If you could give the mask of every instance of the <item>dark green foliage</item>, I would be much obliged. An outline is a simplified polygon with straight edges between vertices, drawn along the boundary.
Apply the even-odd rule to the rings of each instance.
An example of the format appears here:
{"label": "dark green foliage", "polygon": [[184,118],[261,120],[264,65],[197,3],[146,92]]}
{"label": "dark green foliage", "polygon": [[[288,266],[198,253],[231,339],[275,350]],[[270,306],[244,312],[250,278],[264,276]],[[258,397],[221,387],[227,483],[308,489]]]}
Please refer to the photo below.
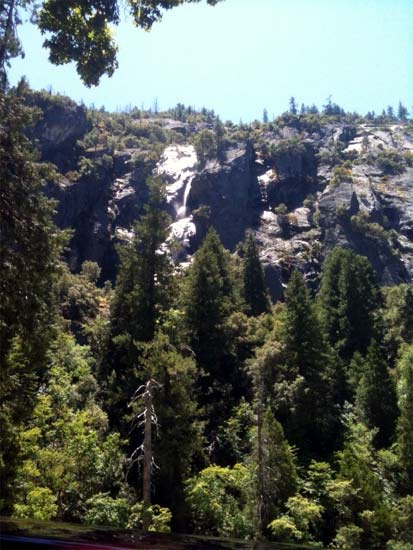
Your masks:
{"label": "dark green foliage", "polygon": [[[283,324],[280,336],[283,347],[282,354],[282,364],[278,366],[280,374],[277,386],[281,394],[292,390],[294,386],[288,387],[292,383],[295,387],[295,395],[292,399],[291,410],[285,419],[285,426],[289,440],[299,447],[304,456],[322,453],[320,443],[322,439],[324,452],[331,451],[335,444],[334,440],[338,434],[337,420],[333,402],[334,386],[341,377],[340,362],[333,362],[334,355],[326,340],[303,278],[299,271],[293,271],[285,295],[285,310],[283,316]],[[310,416],[307,411],[313,411]],[[277,406],[277,398],[274,405]]]}
{"label": "dark green foliage", "polygon": [[228,253],[223,247],[218,235],[214,229],[210,229],[202,245],[196,253],[188,274],[184,305],[190,345],[194,353],[199,371],[198,380],[198,388],[200,403],[206,407],[210,430],[214,430],[228,415],[234,402],[237,386],[240,381],[232,351],[232,342],[225,323],[236,306],[232,277],[230,271]]}
{"label": "dark green foliage", "polygon": [[151,178],[148,182],[149,190],[149,198],[143,215],[134,227],[134,235],[130,242],[120,248],[119,253],[121,262],[111,308],[110,321],[110,342],[105,370],[105,378],[117,397],[113,403],[118,403],[112,411],[119,422],[119,405],[123,411],[136,389],[144,381],[139,374],[140,343],[153,340],[156,326],[171,303],[172,295],[172,266],[169,253],[164,244],[168,235],[169,217],[163,209],[164,194],[162,180]]}
{"label": "dark green foliage", "polygon": [[405,171],[405,167],[402,156],[398,152],[394,150],[384,150],[379,153],[376,158],[376,162],[378,167],[382,170],[383,174],[389,174],[393,175],[402,173]]}
{"label": "dark green foliage", "polygon": [[380,313],[382,317],[385,334],[385,340],[389,350],[389,356],[390,364],[393,368],[396,362],[398,352],[403,344],[409,344],[413,343],[413,289],[412,285],[401,284],[401,285],[391,287],[384,290],[385,303]]}
{"label": "dark green foliage", "polygon": [[[96,401],[97,383],[91,373],[92,358],[87,347],[77,345],[70,334],[60,331],[51,346],[47,359],[48,373],[44,390],[38,394],[33,416],[20,434],[21,440],[20,459],[22,463],[18,471],[14,486],[14,515],[21,517],[36,517],[40,519],[60,518],[73,521],[81,518],[86,500],[99,492],[110,491],[116,496],[122,484],[124,458],[119,434],[113,433],[109,434],[106,414],[99,407]],[[42,496],[47,498],[47,507]]]}
{"label": "dark green foliage", "polygon": [[7,82],[6,68],[10,66],[10,61],[17,56],[22,54],[21,44],[17,35],[17,27],[21,22],[19,14],[20,8],[25,4],[25,0],[2,0],[0,7],[0,88],[5,90]]}
{"label": "dark green foliage", "polygon": [[388,366],[386,359],[386,348],[373,339],[368,349],[363,370],[357,391],[356,399],[357,407],[360,412],[361,417],[369,429],[377,429],[377,434],[375,435],[374,442],[377,447],[381,447],[388,446],[394,433],[396,419],[397,417],[397,403],[394,383],[390,376]]}
{"label": "dark green foliage", "polygon": [[413,286],[411,285],[406,288],[404,300],[402,304],[400,313],[401,327],[401,336],[405,342],[410,344],[413,343]]}
{"label": "dark green foliage", "polygon": [[18,447],[16,427],[26,420],[32,409],[35,393],[44,373],[44,362],[48,344],[52,335],[56,312],[54,291],[58,267],[58,260],[63,244],[62,234],[58,231],[52,220],[54,204],[43,195],[42,187],[46,179],[53,178],[53,172],[49,166],[37,163],[35,154],[27,139],[22,132],[24,127],[33,121],[33,112],[23,106],[25,83],[21,83],[18,88],[6,94],[0,91],[0,254],[2,267],[0,281],[0,320],[1,416],[5,428],[1,430],[2,482],[6,504],[8,499],[9,477],[16,465],[16,455]]}
{"label": "dark green foliage", "polygon": [[[286,126],[303,133],[323,131],[336,118],[345,123],[341,139],[331,157],[320,155],[321,162],[340,163],[342,171],[335,171],[336,180],[351,178],[343,149],[354,136],[355,118],[331,103],[322,115],[304,106],[300,115],[293,101],[290,112],[272,122],[243,125],[223,124],[213,112],[179,105],[173,111],[160,113],[131,108],[130,114],[88,110],[92,130],[73,148],[63,181],[91,185],[116,178],[119,163],[118,150],[136,146],[130,164],[132,176],[141,185],[139,199],[147,205],[128,242],[118,250],[121,260],[116,288],[100,287],[100,266],[87,261],[76,275],[58,259],[62,239],[52,222],[53,205],[41,195],[42,184],[57,177],[49,167],[38,163],[21,131],[33,115],[19,101],[27,88],[23,85],[2,98],[0,127],[1,177],[1,359],[2,487],[5,511],[20,517],[70,520],[141,529],[146,512],[141,497],[141,471],[134,463],[124,476],[124,447],[129,454],[143,443],[142,427],[131,425],[131,418],[141,409],[127,406],[139,385],[153,378],[159,383],[152,398],[159,426],[153,429],[153,499],[151,529],[168,531],[172,513],[173,529],[228,536],[253,537],[259,534],[285,542],[343,548],[404,548],[411,541],[413,474],[413,378],[411,345],[413,338],[413,291],[407,284],[379,292],[369,261],[347,250],[334,250],[326,264],[319,298],[315,304],[300,273],[293,272],[283,302],[270,307],[256,243],[251,235],[233,256],[225,249],[212,228],[187,269],[174,270],[168,250],[170,230],[162,181],[148,180],[149,193],[143,183],[168,143],[194,143],[193,127],[210,128],[194,140],[205,141],[204,159],[223,160],[227,145],[250,140],[264,163],[302,158],[304,139],[284,139]],[[389,239],[385,230],[365,214],[351,217],[351,228],[376,239]],[[77,106],[63,97],[40,92],[29,104],[73,109]],[[201,206],[193,213],[200,240],[214,221],[208,206]],[[81,69],[95,79],[103,66],[89,72],[94,53]],[[156,18],[157,2],[138,2]],[[188,123],[168,130],[171,115]],[[340,220],[344,229],[350,221],[349,213]],[[98,24],[95,11],[89,24]],[[53,1],[43,5],[59,9]],[[86,17],[78,29],[89,25]],[[393,385],[397,385],[398,409]],[[178,2],[161,3],[165,8]]]}
{"label": "dark green foliage", "polygon": [[375,332],[375,312],[381,304],[381,297],[374,272],[367,258],[356,255],[352,250],[336,248],[331,254],[325,264],[322,283],[318,298],[321,319],[331,344],[337,349],[343,359],[349,361],[355,352],[365,353]]}
{"label": "dark green foliage", "polygon": [[72,274],[66,266],[62,266],[62,272],[57,285],[57,288],[61,313],[64,318],[70,321],[72,332],[77,336],[80,341],[84,338],[84,333],[85,327],[91,324],[99,314],[101,302],[104,297],[102,291],[96,287],[96,283],[100,273],[100,267],[94,262],[84,262],[81,273],[78,275]]}
{"label": "dark green foliage", "polygon": [[[58,65],[68,63],[72,61],[76,63],[77,71],[84,83],[88,86],[97,85],[102,75],[107,74],[111,76],[118,65],[116,56],[117,48],[110,25],[118,25],[120,20],[119,13],[120,8],[117,0],[76,0],[69,3],[58,0],[44,0],[40,10],[38,25],[42,34],[48,33],[48,37],[43,44],[50,52],[49,58],[51,62]],[[185,2],[192,2],[200,0],[143,0],[135,1],[129,0],[126,4],[136,26],[149,30],[155,22],[161,19],[163,10],[170,9]],[[220,0],[207,0],[212,6]]]}
{"label": "dark green foliage", "polygon": [[271,411],[268,407],[263,416],[260,435],[256,437],[254,455],[256,466],[256,474],[257,480],[262,476],[261,484],[258,480],[257,505],[260,509],[260,522],[264,531],[270,522],[281,510],[287,499],[295,493],[298,481],[294,457],[290,446],[285,438],[282,426],[274,417]]}
{"label": "dark green foliage", "polygon": [[42,33],[50,33],[43,45],[50,50],[49,60],[57,66],[72,61],[76,63],[77,71],[85,84],[89,86],[98,84],[100,77],[104,74],[112,75],[117,66],[116,55],[117,49],[110,30],[109,24],[117,24],[119,20],[118,5],[116,1],[110,0],[94,0],[90,1],[80,0],[68,3],[57,0],[45,0],[40,12],[38,25]]}
{"label": "dark green foliage", "polygon": [[158,467],[154,473],[154,492],[156,503],[170,507],[173,513],[175,525],[184,527],[183,484],[192,472],[195,464],[198,468],[205,463],[203,451],[202,425],[198,419],[199,415],[196,402],[195,385],[196,368],[192,357],[184,356],[171,344],[169,338],[161,333],[157,333],[152,341],[144,346],[141,365],[145,373],[145,379],[153,378],[161,385],[154,394],[154,406],[157,417],[158,426],[154,440],[154,453],[155,461]]}
{"label": "dark green foliage", "polygon": [[404,491],[408,494],[413,495],[413,347],[411,346],[404,350],[399,364],[400,376],[398,387],[398,401],[400,412],[397,427],[397,452],[402,470],[402,483]]}
{"label": "dark green foliage", "polygon": [[406,121],[409,113],[408,114],[408,109],[403,105],[401,101],[399,101],[398,110],[398,116],[399,120],[404,121]]}
{"label": "dark green foliage", "polygon": [[247,314],[255,316],[268,312],[270,309],[270,304],[264,280],[264,275],[261,263],[259,257],[255,239],[251,233],[247,239],[244,250],[243,274],[244,286],[244,298],[247,305]]}

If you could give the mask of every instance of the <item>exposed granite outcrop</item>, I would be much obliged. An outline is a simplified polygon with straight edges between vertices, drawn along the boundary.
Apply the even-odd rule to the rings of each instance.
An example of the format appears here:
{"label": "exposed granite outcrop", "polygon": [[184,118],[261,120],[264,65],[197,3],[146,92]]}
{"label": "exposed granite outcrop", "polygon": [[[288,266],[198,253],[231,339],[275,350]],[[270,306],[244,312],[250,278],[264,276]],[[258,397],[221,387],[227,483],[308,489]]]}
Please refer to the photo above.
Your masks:
{"label": "exposed granite outcrop", "polygon": [[43,113],[38,119],[34,126],[28,129],[28,135],[39,147],[42,157],[55,164],[63,172],[76,168],[76,162],[78,146],[77,144],[91,128],[91,123],[88,119],[86,109],[63,96],[53,96],[54,98],[60,97],[60,101],[49,101],[47,96],[43,93],[35,93],[28,98],[28,104],[37,108]]}
{"label": "exposed granite outcrop", "polygon": [[[175,261],[187,261],[200,245],[209,226],[215,226],[226,247],[233,251],[249,230],[256,233],[268,286],[274,298],[281,298],[292,269],[300,269],[313,289],[318,288],[323,261],[335,246],[349,247],[370,259],[382,283],[388,285],[413,281],[413,167],[406,161],[396,173],[384,173],[375,160],[383,151],[396,151],[402,158],[405,152],[413,152],[413,137],[401,124],[378,128],[373,126],[332,123],[312,135],[292,127],[264,137],[272,144],[299,143],[297,147],[279,147],[271,161],[265,160],[249,142],[228,146],[219,159],[210,159],[203,165],[199,162],[193,144],[167,144],[154,171],[165,179],[167,189],[166,208],[173,218],[171,233],[183,245]],[[63,178],[59,184],[49,185],[47,193],[59,200],[57,223],[62,227],[71,227],[74,231],[69,258],[71,268],[77,270],[85,259],[98,261],[102,268],[102,278],[115,279],[117,260],[115,244],[130,237],[133,224],[141,213],[147,194],[145,171],[134,160],[138,150],[128,149],[113,154],[113,165],[98,177],[81,175],[75,182]],[[33,131],[39,140],[44,158],[54,161],[63,169],[71,164],[62,157],[85,132],[88,124],[82,107],[73,107],[46,114]],[[350,159],[347,176],[338,180],[329,153],[337,148]],[[185,136],[200,130],[193,125],[165,118],[161,124]]]}

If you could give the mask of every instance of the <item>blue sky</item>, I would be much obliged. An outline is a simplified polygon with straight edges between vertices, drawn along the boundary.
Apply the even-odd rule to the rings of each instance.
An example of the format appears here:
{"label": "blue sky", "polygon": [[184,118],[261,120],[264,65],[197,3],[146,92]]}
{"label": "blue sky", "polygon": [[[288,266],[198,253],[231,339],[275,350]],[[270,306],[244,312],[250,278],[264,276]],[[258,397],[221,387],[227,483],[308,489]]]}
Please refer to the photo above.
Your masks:
{"label": "blue sky", "polygon": [[98,87],[89,89],[82,85],[73,66],[54,67],[47,61],[47,52],[41,48],[42,38],[35,27],[26,23],[19,32],[26,54],[25,58],[14,61],[10,75],[12,83],[24,74],[35,89],[51,87],[55,90],[67,94],[76,100],[113,110],[132,105],[149,107],[157,100],[161,109],[173,106],[178,102],[213,109],[224,119],[249,121],[262,116],[263,109],[267,108],[270,117],[287,109],[289,97],[295,96],[298,103],[323,105],[329,95],[347,110],[356,110],[362,113],[372,110],[379,112],[389,104],[396,106],[400,98],[411,112],[413,108],[413,2],[409,0],[226,0],[214,7],[202,4],[182,6],[166,13],[161,23],[155,25],[150,33],[135,28],[130,22],[124,21],[116,30],[119,47],[119,68],[111,78],[104,77]]}

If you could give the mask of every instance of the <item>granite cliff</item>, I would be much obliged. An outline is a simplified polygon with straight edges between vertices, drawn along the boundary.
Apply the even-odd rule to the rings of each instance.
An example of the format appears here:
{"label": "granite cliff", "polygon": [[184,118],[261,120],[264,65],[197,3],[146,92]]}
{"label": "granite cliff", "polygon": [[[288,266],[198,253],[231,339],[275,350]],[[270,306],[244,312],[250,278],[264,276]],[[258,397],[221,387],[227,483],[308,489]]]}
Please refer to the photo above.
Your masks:
{"label": "granite cliff", "polygon": [[[282,297],[284,286],[293,267],[301,269],[312,288],[317,288],[324,259],[335,246],[347,246],[370,259],[383,285],[413,282],[413,126],[410,122],[367,120],[360,117],[283,116],[272,123],[237,127],[233,124],[217,125],[216,119],[189,117],[190,122],[164,115],[122,114],[123,138],[119,139],[119,120],[106,113],[93,117],[82,107],[72,104],[49,107],[47,100],[37,101],[44,114],[30,134],[38,141],[44,159],[54,162],[62,174],[58,181],[48,184],[46,194],[58,200],[57,221],[59,226],[74,229],[68,258],[71,268],[77,271],[84,260],[96,260],[102,267],[102,280],[115,278],[117,261],[116,244],[129,237],[134,222],[139,216],[146,198],[146,178],[150,173],[162,176],[166,185],[165,207],[172,217],[171,234],[182,245],[174,254],[177,262],[187,262],[198,247],[210,225],[217,229],[225,246],[234,252],[248,231],[255,231],[259,243],[268,286],[274,298]],[[206,138],[215,140],[207,147]]]}

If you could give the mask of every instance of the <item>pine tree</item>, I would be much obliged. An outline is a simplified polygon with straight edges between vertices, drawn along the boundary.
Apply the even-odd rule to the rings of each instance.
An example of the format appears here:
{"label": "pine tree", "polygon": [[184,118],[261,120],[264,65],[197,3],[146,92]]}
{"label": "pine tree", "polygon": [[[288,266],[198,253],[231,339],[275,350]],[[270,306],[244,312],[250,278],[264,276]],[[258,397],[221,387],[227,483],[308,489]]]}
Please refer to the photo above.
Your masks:
{"label": "pine tree", "polygon": [[[320,453],[322,447],[326,452],[331,451],[335,444],[334,440],[338,435],[337,420],[333,402],[334,388],[337,379],[341,379],[340,363],[333,364],[334,355],[325,338],[303,277],[298,271],[293,271],[285,293],[285,310],[281,335],[284,356],[282,368],[284,380],[297,385],[297,393],[292,403],[293,413],[286,418],[285,425],[289,439],[299,447],[304,456]],[[311,409],[312,415],[307,414]]]}
{"label": "pine tree", "polygon": [[401,101],[399,101],[398,108],[398,119],[401,121],[405,121],[407,120],[408,112],[407,108],[403,105]]}
{"label": "pine tree", "polygon": [[357,255],[351,250],[336,247],[325,263],[321,288],[319,293],[318,300],[321,318],[331,344],[337,349],[344,360],[349,361],[356,351],[365,355],[371,339],[375,333],[375,312],[381,304],[381,297],[374,272],[367,258]]}
{"label": "pine tree", "polygon": [[184,483],[193,471],[193,464],[204,465],[202,429],[196,402],[195,385],[196,368],[192,357],[184,356],[171,343],[169,338],[161,332],[157,332],[154,339],[144,346],[141,364],[147,378],[154,379],[159,385],[154,393],[153,403],[157,419],[157,427],[153,434],[153,455],[156,466],[153,477],[153,489],[155,502],[172,510],[175,524],[184,527],[183,506],[183,495]]}
{"label": "pine tree", "polygon": [[413,346],[409,346],[404,351],[399,362],[400,378],[397,389],[398,391],[398,402],[400,413],[397,425],[397,450],[403,473],[403,478],[406,494],[413,495]]}
{"label": "pine tree", "polygon": [[285,438],[283,428],[273,415],[270,408],[267,408],[263,414],[258,416],[258,425],[254,457],[257,474],[257,497],[259,532],[263,534],[271,520],[278,514],[289,497],[295,493],[297,482],[297,475],[292,450]]}
{"label": "pine tree", "polygon": [[249,315],[256,316],[270,311],[270,304],[264,280],[264,275],[261,263],[259,257],[256,242],[254,237],[251,233],[247,239],[245,246],[245,255],[243,265],[244,296],[247,306],[247,312]]}
{"label": "pine tree", "polygon": [[111,342],[109,346],[107,362],[104,366],[106,382],[110,387],[112,416],[119,421],[125,408],[136,388],[144,381],[139,370],[140,345],[153,339],[156,326],[169,306],[172,298],[172,265],[169,252],[165,246],[165,242],[168,236],[170,218],[163,209],[164,196],[163,183],[159,178],[150,178],[148,182],[149,198],[143,215],[134,227],[134,235],[131,241],[119,249],[121,263],[115,288],[110,317],[110,332]]}
{"label": "pine tree", "polygon": [[296,115],[298,111],[296,101],[294,97],[291,97],[289,101],[289,110],[291,114]]}
{"label": "pine tree", "polygon": [[406,289],[403,303],[400,312],[400,318],[402,330],[401,331],[401,336],[405,342],[409,344],[413,343],[413,285],[409,285]]}
{"label": "pine tree", "polygon": [[356,401],[357,407],[361,414],[361,418],[369,429],[376,428],[378,431],[374,438],[375,445],[380,448],[388,445],[393,437],[397,415],[397,407],[396,394],[393,381],[390,377],[388,366],[386,359],[386,352],[385,347],[373,339],[368,349],[363,372],[357,391]]}
{"label": "pine tree", "polygon": [[206,431],[210,434],[229,414],[234,402],[238,381],[235,359],[232,355],[232,346],[230,337],[226,328],[226,322],[236,306],[232,279],[229,267],[229,258],[215,230],[211,228],[203,243],[194,256],[193,262],[188,272],[186,284],[184,302],[185,318],[190,345],[195,354],[198,370],[198,391],[200,403],[205,406],[209,423]]}
{"label": "pine tree", "polygon": [[8,504],[10,482],[14,474],[18,449],[18,427],[30,416],[34,402],[35,393],[45,374],[45,358],[56,320],[55,288],[64,236],[53,223],[54,203],[43,196],[42,189],[45,181],[54,179],[54,172],[48,165],[37,163],[37,155],[22,131],[34,122],[33,112],[24,105],[27,84],[22,80],[17,87],[7,93],[0,91],[0,253],[1,263],[0,288],[0,368],[1,372],[0,391],[2,428],[0,432],[1,455],[0,468],[4,502]]}

